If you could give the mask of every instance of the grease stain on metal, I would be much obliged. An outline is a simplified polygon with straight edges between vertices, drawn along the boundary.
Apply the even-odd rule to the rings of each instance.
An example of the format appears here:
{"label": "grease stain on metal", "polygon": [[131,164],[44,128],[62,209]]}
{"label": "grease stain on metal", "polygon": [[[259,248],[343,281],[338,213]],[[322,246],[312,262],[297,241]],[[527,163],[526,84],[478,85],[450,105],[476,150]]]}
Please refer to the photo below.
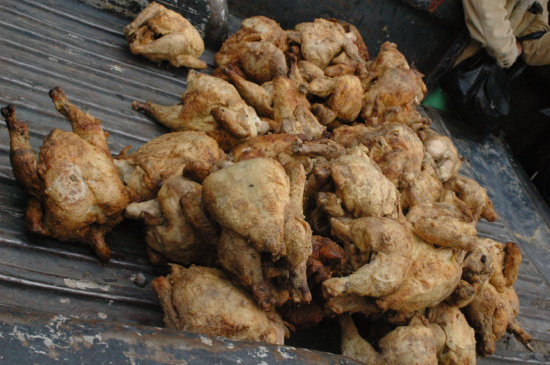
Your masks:
{"label": "grease stain on metal", "polygon": [[206,345],[211,346],[213,345],[213,343],[211,339],[205,336],[201,335],[202,336],[199,336],[201,342]]}
{"label": "grease stain on metal", "polygon": [[110,290],[110,285],[108,284],[103,285],[92,281],[79,280],[64,278],[64,282],[66,286],[75,289],[79,289],[83,290],[90,289],[98,289],[107,292],[111,291]]}

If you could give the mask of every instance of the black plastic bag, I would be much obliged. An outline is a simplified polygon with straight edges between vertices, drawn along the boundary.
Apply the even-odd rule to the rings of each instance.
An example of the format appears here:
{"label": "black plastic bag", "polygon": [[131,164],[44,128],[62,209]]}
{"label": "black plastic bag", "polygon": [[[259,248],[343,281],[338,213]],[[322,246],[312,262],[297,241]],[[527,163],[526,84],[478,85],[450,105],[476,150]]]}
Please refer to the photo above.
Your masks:
{"label": "black plastic bag", "polygon": [[[520,58],[508,69],[501,68],[492,57],[487,54],[485,50],[481,50],[471,57],[466,59],[445,74],[442,79],[442,87],[450,96],[467,123],[475,124],[485,130],[493,130],[497,126],[499,119],[507,115],[510,111],[511,95],[511,81],[519,76],[527,66]],[[536,32],[517,39],[519,41],[540,38],[545,32]]]}
{"label": "black plastic bag", "polygon": [[484,50],[463,61],[444,76],[442,80],[442,87],[449,94],[459,111],[467,122],[476,124],[484,129],[491,130],[496,126],[498,119],[508,114],[510,110],[511,86],[510,80],[505,70],[499,66]]}

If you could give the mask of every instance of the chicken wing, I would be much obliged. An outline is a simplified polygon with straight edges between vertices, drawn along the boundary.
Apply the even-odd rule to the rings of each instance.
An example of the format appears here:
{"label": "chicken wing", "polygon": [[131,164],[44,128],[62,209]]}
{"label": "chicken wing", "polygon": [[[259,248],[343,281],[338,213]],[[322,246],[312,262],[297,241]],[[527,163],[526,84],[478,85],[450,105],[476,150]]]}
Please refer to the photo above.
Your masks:
{"label": "chicken wing", "polygon": [[164,314],[165,325],[170,328],[213,336],[223,336],[233,339],[252,340],[282,345],[286,336],[288,336],[287,330],[279,316],[276,312],[264,312],[240,289],[236,287],[218,269],[195,266],[188,268],[173,264],[171,273],[166,277],[159,277],[153,281],[152,285],[159,298]]}
{"label": "chicken wing", "polygon": [[134,21],[124,28],[124,34],[129,44],[132,54],[140,54],[154,62],[167,61],[175,67],[185,67],[205,69],[207,64],[199,59],[204,50],[204,43],[197,30],[180,14],[166,8],[160,4],[152,2],[138,14]]}
{"label": "chicken wing", "polygon": [[31,196],[26,215],[26,226],[33,232],[50,236],[63,241],[88,243],[102,261],[107,262],[110,257],[110,251],[104,239],[105,234],[122,220],[122,214],[129,202],[129,196],[115,168],[100,121],[92,116],[83,112],[70,102],[61,88],[55,87],[49,94],[57,110],[71,122],[73,133],[55,129],[46,137],[37,158],[30,145],[26,123],[17,122],[14,105],[2,109],[10,135],[11,150],[10,157],[15,177],[24,186]]}

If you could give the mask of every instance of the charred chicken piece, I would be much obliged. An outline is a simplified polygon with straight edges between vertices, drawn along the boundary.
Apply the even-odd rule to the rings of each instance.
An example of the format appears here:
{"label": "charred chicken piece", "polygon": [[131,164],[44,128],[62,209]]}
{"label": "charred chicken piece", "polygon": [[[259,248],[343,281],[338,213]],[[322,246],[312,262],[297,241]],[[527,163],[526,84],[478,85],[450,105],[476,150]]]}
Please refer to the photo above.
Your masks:
{"label": "charred chicken piece", "polygon": [[405,364],[434,365],[438,363],[436,341],[432,330],[425,320],[420,320],[413,319],[408,326],[400,326],[395,329],[383,337],[378,343],[379,352],[368,342],[360,336],[351,316],[348,315],[340,317],[341,333],[341,344],[342,354],[367,364]]}
{"label": "charred chicken piece", "polygon": [[108,262],[111,253],[104,239],[106,233],[122,220],[122,214],[129,202],[129,196],[115,168],[100,121],[92,116],[83,112],[70,102],[61,88],[57,87],[50,91],[50,96],[57,110],[67,118],[71,124],[73,133],[55,129],[44,139],[38,158],[30,146],[27,125],[16,119],[15,107],[10,105],[1,110],[10,134],[11,151],[10,158],[15,177],[23,185],[31,196],[26,213],[26,227],[32,232],[50,236],[63,241],[88,243],[103,262]]}
{"label": "charred chicken piece", "polygon": [[334,234],[346,243],[346,253],[349,263],[355,272],[345,277],[328,279],[323,284],[323,288],[328,297],[337,297],[349,294],[374,297],[381,297],[392,293],[398,289],[405,279],[412,262],[412,235],[408,230],[406,226],[394,220],[387,218],[366,217],[353,220],[331,218],[331,226]]}
{"label": "charred chicken piece", "polygon": [[167,61],[175,67],[186,67],[203,69],[207,67],[206,63],[199,59],[204,50],[204,43],[196,29],[181,15],[157,3],[153,2],[138,14],[134,21],[124,28],[124,34],[129,44],[132,53],[142,55],[152,61]]}
{"label": "charred chicken piece", "polygon": [[189,169],[209,169],[225,160],[225,154],[219,147],[215,140],[203,133],[191,131],[183,131],[164,134],[150,141],[142,146],[134,153],[129,154],[124,151],[114,160],[123,181],[139,200],[148,200],[153,199],[165,180],[177,175],[181,175],[185,168],[190,175]]}
{"label": "charred chicken piece", "polygon": [[133,101],[132,106],[135,110],[143,112],[173,131],[191,130],[204,132],[217,141],[222,149],[228,150],[240,141],[244,139],[267,133],[269,125],[258,117],[254,109],[246,104],[237,91],[231,84],[219,78],[204,74],[190,71],[187,80],[187,88],[181,99],[180,104],[169,106],[158,105],[150,101],[143,103]]}
{"label": "charred chicken piece", "polygon": [[208,265],[213,263],[215,256],[215,249],[219,235],[219,228],[209,220],[202,207],[202,185],[180,176],[175,176],[165,181],[156,198],[145,202],[129,204],[126,209],[125,216],[134,219],[143,219],[147,227],[146,240],[150,248],[170,261],[185,264],[198,263]]}
{"label": "charred chicken piece", "polygon": [[152,284],[153,288],[157,294],[164,313],[164,322],[166,327],[184,331],[188,331],[213,336],[222,336],[234,339],[250,340],[282,345],[287,334],[287,330],[279,316],[276,312],[263,312],[246,293],[231,283],[222,272],[216,269],[196,266],[192,266],[187,269],[178,265],[171,265],[173,271],[168,276],[155,279]]}

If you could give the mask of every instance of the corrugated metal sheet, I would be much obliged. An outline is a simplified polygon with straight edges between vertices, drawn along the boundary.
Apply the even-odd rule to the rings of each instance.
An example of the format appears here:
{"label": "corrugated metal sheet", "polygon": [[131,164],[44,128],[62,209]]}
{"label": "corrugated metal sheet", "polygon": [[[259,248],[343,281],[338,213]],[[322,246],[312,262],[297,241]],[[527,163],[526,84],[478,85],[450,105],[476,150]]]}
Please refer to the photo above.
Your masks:
{"label": "corrugated metal sheet", "polygon": [[[103,121],[103,127],[110,135],[109,144],[114,155],[127,145],[137,146],[167,130],[131,109],[131,101],[149,99],[168,104],[176,103],[185,89],[186,71],[156,65],[130,54],[122,34],[122,29],[127,20],[71,0],[13,0],[0,3],[0,105],[11,103],[17,106],[18,118],[29,123],[32,146],[39,148],[43,137],[53,128],[70,130],[68,123],[55,110],[46,92],[54,86],[60,85],[74,103]],[[9,142],[7,130],[0,131],[0,286],[0,310],[6,312],[15,308],[40,313],[59,313],[65,316],[119,322],[138,326],[143,325],[162,326],[162,314],[149,282],[162,271],[148,264],[141,225],[125,221],[106,238],[113,252],[112,261],[104,267],[86,246],[30,236],[24,229],[23,219],[27,197],[14,180],[9,161]],[[435,118],[435,127],[452,135],[465,161],[464,172],[487,187],[500,215],[500,221],[492,224],[481,222],[479,228],[481,234],[503,241],[512,240],[519,243],[524,253],[524,260],[516,286],[521,302],[520,323],[536,338],[533,344],[538,353],[530,353],[509,335],[498,343],[497,355],[479,362],[486,363],[518,362],[543,363],[550,361],[550,238],[548,209],[540,200],[526,178],[514,164],[505,146],[496,138],[479,141],[465,133],[466,129],[453,121],[443,124]],[[330,326],[290,340],[292,344],[335,351],[338,335]],[[132,279],[140,273],[146,277],[147,285],[140,287]],[[207,51],[202,58],[212,65],[213,52]],[[311,340],[320,333],[333,339]]]}

